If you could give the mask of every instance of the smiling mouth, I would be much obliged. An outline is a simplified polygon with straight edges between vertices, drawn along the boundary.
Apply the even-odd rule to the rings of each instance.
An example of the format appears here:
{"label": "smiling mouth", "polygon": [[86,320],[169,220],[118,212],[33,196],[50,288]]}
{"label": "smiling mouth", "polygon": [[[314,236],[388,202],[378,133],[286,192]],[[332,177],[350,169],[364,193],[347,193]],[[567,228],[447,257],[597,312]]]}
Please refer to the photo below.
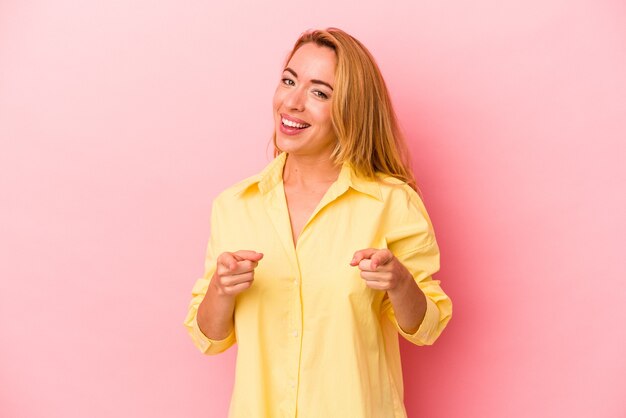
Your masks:
{"label": "smiling mouth", "polygon": [[295,129],[304,129],[310,126],[309,124],[303,123],[299,123],[289,120],[285,118],[281,118],[281,122],[284,127]]}

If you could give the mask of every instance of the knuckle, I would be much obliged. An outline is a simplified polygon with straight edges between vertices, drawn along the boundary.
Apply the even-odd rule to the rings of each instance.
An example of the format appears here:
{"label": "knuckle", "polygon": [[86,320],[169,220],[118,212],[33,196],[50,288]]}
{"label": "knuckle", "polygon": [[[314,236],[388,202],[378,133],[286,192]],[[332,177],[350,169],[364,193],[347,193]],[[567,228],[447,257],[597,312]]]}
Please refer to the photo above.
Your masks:
{"label": "knuckle", "polygon": [[223,261],[231,256],[231,253],[229,252],[222,252],[218,257],[219,260]]}

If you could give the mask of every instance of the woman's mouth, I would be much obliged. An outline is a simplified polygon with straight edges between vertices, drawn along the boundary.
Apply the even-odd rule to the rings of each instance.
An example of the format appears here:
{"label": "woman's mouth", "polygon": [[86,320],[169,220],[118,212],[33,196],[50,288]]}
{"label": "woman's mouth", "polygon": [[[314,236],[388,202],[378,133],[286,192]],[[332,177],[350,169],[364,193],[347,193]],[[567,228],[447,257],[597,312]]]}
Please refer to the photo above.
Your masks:
{"label": "woman's mouth", "polygon": [[292,135],[297,134],[301,132],[310,126],[309,124],[292,120],[281,115],[280,131],[288,135]]}

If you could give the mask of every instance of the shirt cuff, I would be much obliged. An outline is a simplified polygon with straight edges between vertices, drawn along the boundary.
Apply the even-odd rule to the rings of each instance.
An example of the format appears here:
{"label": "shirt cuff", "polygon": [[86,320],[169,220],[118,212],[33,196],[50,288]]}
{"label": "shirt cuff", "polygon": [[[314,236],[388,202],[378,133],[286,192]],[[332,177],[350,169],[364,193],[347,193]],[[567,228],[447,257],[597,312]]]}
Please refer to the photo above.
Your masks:
{"label": "shirt cuff", "polygon": [[400,334],[405,338],[411,342],[418,345],[429,345],[433,343],[436,336],[436,332],[440,319],[439,310],[435,302],[433,302],[430,298],[426,296],[426,300],[427,308],[422,322],[416,332],[412,334],[409,334],[402,330],[393,311],[393,306],[389,311],[389,316]]}
{"label": "shirt cuff", "polygon": [[221,340],[209,339],[200,329],[195,316],[191,321],[191,334],[196,346],[199,348],[202,353],[210,355],[221,353],[231,346],[236,342],[234,326],[231,330],[228,336]]}

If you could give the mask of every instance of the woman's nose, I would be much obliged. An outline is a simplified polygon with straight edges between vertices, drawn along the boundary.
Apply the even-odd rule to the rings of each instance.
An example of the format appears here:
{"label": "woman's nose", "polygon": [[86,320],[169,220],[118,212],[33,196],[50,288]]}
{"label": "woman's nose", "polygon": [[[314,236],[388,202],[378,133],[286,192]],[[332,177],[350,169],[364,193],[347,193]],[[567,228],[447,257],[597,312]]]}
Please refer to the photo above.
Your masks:
{"label": "woman's nose", "polygon": [[290,91],[285,99],[285,104],[288,108],[301,111],[304,110],[305,94],[305,90],[299,87],[296,87]]}

